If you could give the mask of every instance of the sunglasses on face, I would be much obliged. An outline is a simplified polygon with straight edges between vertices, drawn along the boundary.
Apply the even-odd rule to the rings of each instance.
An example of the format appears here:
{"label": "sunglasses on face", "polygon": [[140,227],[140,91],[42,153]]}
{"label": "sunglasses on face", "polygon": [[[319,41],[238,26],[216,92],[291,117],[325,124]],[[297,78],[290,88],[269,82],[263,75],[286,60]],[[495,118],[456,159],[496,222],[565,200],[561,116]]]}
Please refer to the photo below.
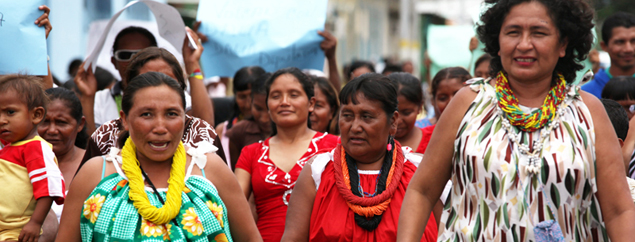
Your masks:
{"label": "sunglasses on face", "polygon": [[123,50],[118,50],[114,52],[114,58],[118,61],[130,61],[133,56],[141,50],[131,50],[121,49]]}

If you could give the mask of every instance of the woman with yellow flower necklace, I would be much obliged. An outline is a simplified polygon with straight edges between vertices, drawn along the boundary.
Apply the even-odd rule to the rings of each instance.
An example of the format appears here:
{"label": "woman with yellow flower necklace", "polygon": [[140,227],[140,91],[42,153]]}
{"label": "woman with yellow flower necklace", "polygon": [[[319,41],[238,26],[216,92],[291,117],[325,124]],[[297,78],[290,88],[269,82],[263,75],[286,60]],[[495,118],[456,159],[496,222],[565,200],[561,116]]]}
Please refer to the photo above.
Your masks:
{"label": "woman with yellow flower necklace", "polygon": [[185,119],[185,103],[182,89],[175,80],[161,73],[149,72],[138,76],[131,80],[122,99],[122,121],[126,131],[119,140],[126,144],[120,144],[121,152],[113,149],[107,157],[99,157],[89,160],[76,176],[67,196],[66,208],[62,215],[57,241],[248,241],[261,241],[248,205],[234,176],[219,157],[212,153],[214,146],[201,144],[197,149],[184,147],[181,141]]}
{"label": "woman with yellow flower necklace", "polygon": [[591,94],[581,91],[574,83],[577,71],[584,67],[580,64],[592,46],[593,11],[584,0],[485,0],[493,5],[481,16],[482,24],[478,28],[479,37],[485,44],[485,51],[493,56],[490,67],[493,79],[472,81],[470,87],[459,91],[440,118],[420,167],[412,179],[405,197],[399,220],[398,241],[418,241],[434,201],[438,200],[447,182],[451,177],[452,185],[441,220],[438,241],[609,241],[632,241],[635,236],[635,210],[625,178],[625,170],[616,136],[602,104]]}

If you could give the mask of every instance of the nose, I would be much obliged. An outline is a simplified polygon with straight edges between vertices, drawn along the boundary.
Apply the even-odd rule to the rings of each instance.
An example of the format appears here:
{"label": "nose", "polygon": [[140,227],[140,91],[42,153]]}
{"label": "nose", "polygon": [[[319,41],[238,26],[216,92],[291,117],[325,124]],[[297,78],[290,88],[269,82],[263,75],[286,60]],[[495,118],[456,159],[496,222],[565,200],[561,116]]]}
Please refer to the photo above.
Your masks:
{"label": "nose", "polygon": [[625,51],[629,53],[631,53],[635,52],[635,43],[630,41],[626,41],[625,47]]}
{"label": "nose", "polygon": [[520,41],[517,46],[517,49],[521,51],[527,51],[532,49],[533,47],[532,41],[529,34],[522,34],[521,38],[520,36]]}
{"label": "nose", "polygon": [[363,132],[363,128],[361,124],[362,122],[361,118],[355,118],[352,123],[351,127],[351,131],[354,133],[359,133]]}
{"label": "nose", "polygon": [[166,128],[167,122],[167,121],[165,117],[160,116],[155,119],[155,120],[152,131],[153,133],[161,135],[162,134],[166,134],[168,131],[167,126]]}
{"label": "nose", "polygon": [[47,123],[42,123],[44,124],[40,124],[46,129],[46,133],[49,134],[58,134],[59,132],[59,131],[56,126],[52,123],[46,124]]}

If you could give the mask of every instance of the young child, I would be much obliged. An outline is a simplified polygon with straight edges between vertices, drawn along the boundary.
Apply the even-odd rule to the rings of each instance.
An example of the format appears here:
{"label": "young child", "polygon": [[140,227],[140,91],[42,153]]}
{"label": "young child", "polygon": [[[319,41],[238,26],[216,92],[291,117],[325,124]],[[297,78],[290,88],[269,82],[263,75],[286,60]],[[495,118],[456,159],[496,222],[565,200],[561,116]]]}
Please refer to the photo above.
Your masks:
{"label": "young child", "polygon": [[41,80],[37,77],[21,75],[9,75],[0,78],[0,139],[5,145],[0,151],[0,192],[5,198],[0,201],[0,241],[36,241],[40,235],[42,224],[51,207],[53,200],[58,204],[64,203],[65,193],[65,185],[54,154],[51,145],[37,135],[37,125],[44,119],[46,111],[47,97],[40,84]]}

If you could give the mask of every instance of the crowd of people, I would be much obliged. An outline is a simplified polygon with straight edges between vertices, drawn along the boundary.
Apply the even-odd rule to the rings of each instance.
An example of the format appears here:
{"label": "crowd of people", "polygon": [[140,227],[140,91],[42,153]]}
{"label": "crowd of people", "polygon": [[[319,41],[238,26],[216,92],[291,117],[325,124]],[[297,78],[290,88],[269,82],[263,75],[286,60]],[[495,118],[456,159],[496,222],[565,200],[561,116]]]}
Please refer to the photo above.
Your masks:
{"label": "crowd of people", "polygon": [[[73,63],[73,81],[55,88],[51,76],[40,77],[22,74],[0,75],[0,193],[10,195],[0,203],[0,241],[445,241],[628,241],[635,236],[635,172],[635,14],[617,13],[603,21],[600,46],[611,57],[611,67],[587,74],[579,84],[577,73],[593,48],[594,10],[583,0],[486,0],[494,4],[482,14],[476,31],[486,53],[475,61],[473,71],[460,67],[443,68],[426,84],[412,74],[412,63],[386,65],[378,74],[372,61],[356,61],[346,66],[341,80],[335,56],[337,41],[329,32],[318,32],[330,72],[285,67],[270,73],[258,66],[244,66],[232,78],[233,100],[220,112],[204,84],[200,61],[206,36],[186,27],[198,48],[182,45],[183,66],[171,52],[157,46],[156,38],[148,30],[133,26],[121,30],[114,39],[111,61],[123,80],[115,82],[103,69],[84,68],[85,63]],[[35,22],[48,32],[53,28],[48,20],[49,8],[42,5],[43,15]],[[426,95],[433,109],[426,112]]]}

